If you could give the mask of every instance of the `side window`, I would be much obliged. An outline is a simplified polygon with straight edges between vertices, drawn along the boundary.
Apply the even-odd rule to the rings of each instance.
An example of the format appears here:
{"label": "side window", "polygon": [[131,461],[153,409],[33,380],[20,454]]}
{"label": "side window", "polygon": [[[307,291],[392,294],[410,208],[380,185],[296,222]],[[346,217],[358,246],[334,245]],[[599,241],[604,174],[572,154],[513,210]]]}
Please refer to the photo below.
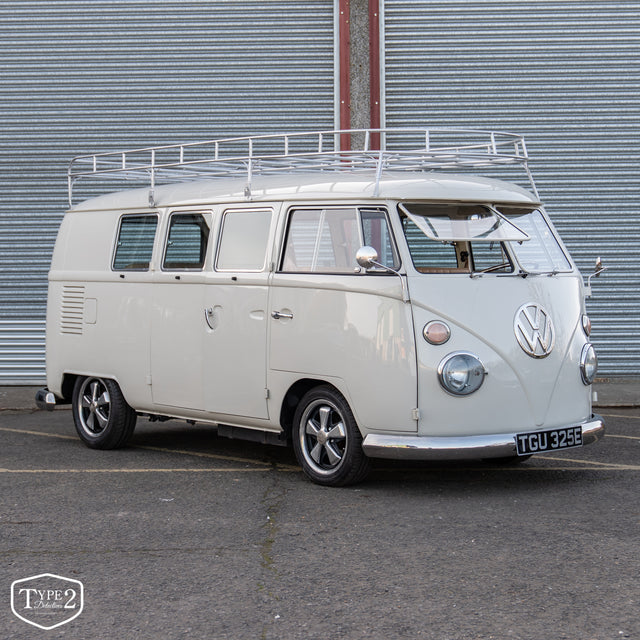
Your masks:
{"label": "side window", "polygon": [[149,264],[152,256],[157,223],[157,215],[126,215],[121,218],[120,227],[113,262],[113,270],[133,270],[144,271],[149,269]]}
{"label": "side window", "polygon": [[364,244],[375,248],[378,254],[378,262],[386,267],[396,270],[400,268],[400,261],[393,241],[384,210],[380,209],[361,209],[360,212],[363,230]]}
{"label": "side window", "polygon": [[262,271],[265,267],[267,248],[272,216],[271,210],[227,210],[224,215],[222,226],[221,236],[216,263],[216,271],[249,271],[253,272]]}
{"label": "side window", "polygon": [[281,267],[281,271],[297,272],[340,273],[353,273],[356,266],[355,255],[361,244],[359,229],[358,212],[354,207],[346,209],[298,209],[291,212],[285,250]]}
{"label": "side window", "polygon": [[209,234],[209,226],[203,214],[190,213],[172,214],[170,221],[162,268],[167,270],[180,269],[202,269],[204,265]]}

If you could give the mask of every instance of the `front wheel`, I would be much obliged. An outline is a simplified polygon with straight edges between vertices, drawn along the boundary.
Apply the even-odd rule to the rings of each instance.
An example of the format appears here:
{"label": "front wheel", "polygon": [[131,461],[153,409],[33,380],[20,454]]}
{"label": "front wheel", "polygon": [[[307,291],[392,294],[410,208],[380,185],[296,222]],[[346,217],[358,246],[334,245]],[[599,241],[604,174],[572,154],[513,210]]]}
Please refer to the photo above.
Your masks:
{"label": "front wheel", "polygon": [[321,386],[308,391],[300,402],[295,412],[293,428],[293,443],[295,454],[305,473],[315,483],[327,486],[343,486],[356,483],[364,479],[370,469],[370,464],[362,449],[362,438],[351,410],[343,396],[330,386]]}
{"label": "front wheel", "polygon": [[76,429],[79,436],[88,447],[98,449],[114,449],[124,446],[133,433],[136,422],[136,413],[127,403],[117,383],[111,379],[94,377],[79,377],[74,385],[72,405],[73,416]]}

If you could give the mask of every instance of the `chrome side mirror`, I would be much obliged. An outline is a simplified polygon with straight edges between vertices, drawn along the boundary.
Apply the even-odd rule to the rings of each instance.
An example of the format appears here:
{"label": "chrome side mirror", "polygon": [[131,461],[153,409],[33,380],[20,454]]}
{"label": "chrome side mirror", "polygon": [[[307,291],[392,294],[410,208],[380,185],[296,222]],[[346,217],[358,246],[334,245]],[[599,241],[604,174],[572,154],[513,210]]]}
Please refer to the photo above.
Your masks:
{"label": "chrome side mirror", "polygon": [[378,254],[375,248],[368,246],[363,246],[356,252],[356,261],[358,265],[365,269],[369,269],[374,266],[378,266]]}
{"label": "chrome side mirror", "polygon": [[602,261],[600,257],[597,257],[596,260],[595,267],[595,271],[593,275],[595,277],[599,276],[600,273],[607,269],[608,268],[603,266]]}
{"label": "chrome side mirror", "polygon": [[592,293],[591,286],[591,279],[594,277],[598,277],[603,271],[607,270],[607,267],[603,266],[601,258],[597,257],[595,265],[595,269],[593,274],[589,275],[587,279],[587,283],[585,295],[587,297],[591,297]]}

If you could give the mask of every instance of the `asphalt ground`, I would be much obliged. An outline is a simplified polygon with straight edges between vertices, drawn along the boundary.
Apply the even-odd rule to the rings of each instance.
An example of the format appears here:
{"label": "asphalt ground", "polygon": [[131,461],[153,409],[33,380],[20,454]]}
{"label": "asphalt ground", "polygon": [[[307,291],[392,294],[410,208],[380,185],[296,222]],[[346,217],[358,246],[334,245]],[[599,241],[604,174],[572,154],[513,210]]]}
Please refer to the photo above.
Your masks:
{"label": "asphalt ground", "polygon": [[[321,488],[304,479],[290,450],[218,438],[213,428],[174,422],[153,425],[141,419],[130,447],[115,451],[90,451],[76,437],[70,412],[0,411],[0,558],[0,637],[14,639],[244,639],[427,638],[437,640],[506,639],[538,640],[640,638],[640,409],[602,409],[609,433],[602,441],[584,448],[537,456],[524,464],[508,467],[482,463],[405,463],[378,461],[367,482],[352,488]],[[52,630],[41,630],[19,619],[11,610],[12,582],[45,573],[80,581],[84,588],[84,607],[80,616]]]}

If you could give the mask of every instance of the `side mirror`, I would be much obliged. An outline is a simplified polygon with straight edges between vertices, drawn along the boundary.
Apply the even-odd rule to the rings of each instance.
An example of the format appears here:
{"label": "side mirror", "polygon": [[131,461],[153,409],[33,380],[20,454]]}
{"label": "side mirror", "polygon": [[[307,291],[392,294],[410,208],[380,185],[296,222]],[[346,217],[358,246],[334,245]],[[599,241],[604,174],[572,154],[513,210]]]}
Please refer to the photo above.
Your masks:
{"label": "side mirror", "polygon": [[585,294],[586,297],[591,297],[592,293],[591,284],[591,279],[594,277],[598,277],[601,273],[607,269],[607,267],[603,266],[601,258],[597,257],[595,265],[595,269],[594,273],[588,276],[587,280],[587,284]]}
{"label": "side mirror", "polygon": [[361,268],[369,269],[374,266],[378,266],[378,256],[377,252],[374,247],[368,246],[363,246],[356,252],[356,261]]}

